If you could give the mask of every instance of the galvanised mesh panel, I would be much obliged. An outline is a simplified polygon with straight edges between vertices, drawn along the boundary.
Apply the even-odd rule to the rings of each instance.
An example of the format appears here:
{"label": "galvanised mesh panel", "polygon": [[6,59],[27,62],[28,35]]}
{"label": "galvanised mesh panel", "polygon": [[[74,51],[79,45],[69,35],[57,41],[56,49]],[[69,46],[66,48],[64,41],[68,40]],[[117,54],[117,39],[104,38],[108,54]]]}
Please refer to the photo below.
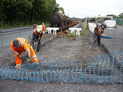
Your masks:
{"label": "galvanised mesh panel", "polygon": [[[43,61],[39,62],[39,64],[30,63],[28,64],[22,65],[22,68],[18,70],[14,67],[16,66],[4,67],[0,68],[0,77],[3,79],[13,79],[30,81],[34,81],[46,83],[57,82],[77,83],[123,83],[123,55],[123,51],[121,51],[117,53],[117,58],[119,59],[115,59],[114,56],[116,52],[100,55],[93,57],[90,59],[83,60],[65,61]],[[120,61],[121,59],[122,61]]]}

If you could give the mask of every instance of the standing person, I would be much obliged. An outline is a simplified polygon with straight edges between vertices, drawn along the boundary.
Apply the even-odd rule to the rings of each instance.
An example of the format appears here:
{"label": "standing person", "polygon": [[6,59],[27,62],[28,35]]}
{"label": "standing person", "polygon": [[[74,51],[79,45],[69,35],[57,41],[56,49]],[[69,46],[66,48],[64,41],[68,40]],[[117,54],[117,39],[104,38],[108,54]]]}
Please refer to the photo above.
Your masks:
{"label": "standing person", "polygon": [[37,57],[34,50],[33,50],[32,46],[28,43],[27,39],[21,38],[17,38],[12,41],[11,42],[11,48],[15,55],[16,69],[20,69],[21,68],[22,60],[22,56],[23,52],[28,51],[28,55],[29,57],[27,59],[29,62],[32,61],[35,63],[38,63],[39,61],[37,58]]}
{"label": "standing person", "polygon": [[[44,30],[45,32],[45,26],[43,22],[41,26],[37,26],[37,28],[33,30],[32,37],[32,43],[33,49],[37,49],[38,52],[41,48],[41,41],[43,33]],[[34,42],[37,42],[36,46],[37,44],[37,46],[38,47],[34,48]]]}
{"label": "standing person", "polygon": [[105,30],[107,26],[105,26],[107,25],[102,23],[101,25],[97,25],[94,30],[94,44],[98,44],[99,47],[101,47],[101,35],[104,31],[104,28]]}

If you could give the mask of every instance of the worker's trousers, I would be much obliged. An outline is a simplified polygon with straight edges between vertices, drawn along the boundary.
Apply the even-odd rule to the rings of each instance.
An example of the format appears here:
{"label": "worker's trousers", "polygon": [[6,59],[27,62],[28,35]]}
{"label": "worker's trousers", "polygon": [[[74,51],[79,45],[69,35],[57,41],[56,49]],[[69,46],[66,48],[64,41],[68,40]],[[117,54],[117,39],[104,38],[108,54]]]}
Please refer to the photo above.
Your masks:
{"label": "worker's trousers", "polygon": [[[31,52],[31,58],[34,63],[38,63],[39,61],[37,58],[37,57],[34,50],[33,49],[31,45],[30,48],[29,48]],[[20,58],[15,54],[16,66],[17,69],[19,68],[17,68],[19,65],[20,67],[22,63],[22,59],[18,59]],[[24,53],[22,52],[17,52],[21,55]]]}
{"label": "worker's trousers", "polygon": [[95,43],[97,46],[97,43],[99,47],[101,44],[101,36],[99,36],[94,30],[94,45]]}
{"label": "worker's trousers", "polygon": [[41,48],[41,39],[38,40],[35,35],[32,35],[32,39],[31,44],[34,50],[36,46],[34,46],[34,42],[38,42],[37,50],[38,52]]}

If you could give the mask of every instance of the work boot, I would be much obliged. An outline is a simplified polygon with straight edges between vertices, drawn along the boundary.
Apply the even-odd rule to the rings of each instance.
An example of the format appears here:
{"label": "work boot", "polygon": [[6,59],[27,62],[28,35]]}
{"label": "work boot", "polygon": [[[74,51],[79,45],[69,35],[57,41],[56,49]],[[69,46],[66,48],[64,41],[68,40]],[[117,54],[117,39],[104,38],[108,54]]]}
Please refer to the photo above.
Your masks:
{"label": "work boot", "polygon": [[102,47],[102,44],[98,44],[99,47]]}
{"label": "work boot", "polygon": [[101,45],[99,45],[97,46],[101,47]]}
{"label": "work boot", "polygon": [[35,51],[37,52],[41,51],[39,50]]}
{"label": "work boot", "polygon": [[40,71],[38,70],[40,70],[39,61],[38,63],[34,63],[33,61],[32,65],[34,70]]}
{"label": "work boot", "polygon": [[16,64],[15,68],[17,69],[21,69],[21,64]]}

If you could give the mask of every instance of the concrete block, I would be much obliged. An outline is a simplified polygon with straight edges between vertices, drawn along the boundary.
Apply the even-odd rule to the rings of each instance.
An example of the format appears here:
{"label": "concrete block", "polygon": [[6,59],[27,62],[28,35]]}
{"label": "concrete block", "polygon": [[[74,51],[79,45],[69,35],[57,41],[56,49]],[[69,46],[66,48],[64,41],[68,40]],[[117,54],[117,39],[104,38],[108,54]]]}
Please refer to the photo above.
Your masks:
{"label": "concrete block", "polygon": [[48,34],[51,34],[52,29],[53,30],[53,34],[57,34],[57,30],[59,30],[59,28],[48,27],[46,30],[48,30]]}

